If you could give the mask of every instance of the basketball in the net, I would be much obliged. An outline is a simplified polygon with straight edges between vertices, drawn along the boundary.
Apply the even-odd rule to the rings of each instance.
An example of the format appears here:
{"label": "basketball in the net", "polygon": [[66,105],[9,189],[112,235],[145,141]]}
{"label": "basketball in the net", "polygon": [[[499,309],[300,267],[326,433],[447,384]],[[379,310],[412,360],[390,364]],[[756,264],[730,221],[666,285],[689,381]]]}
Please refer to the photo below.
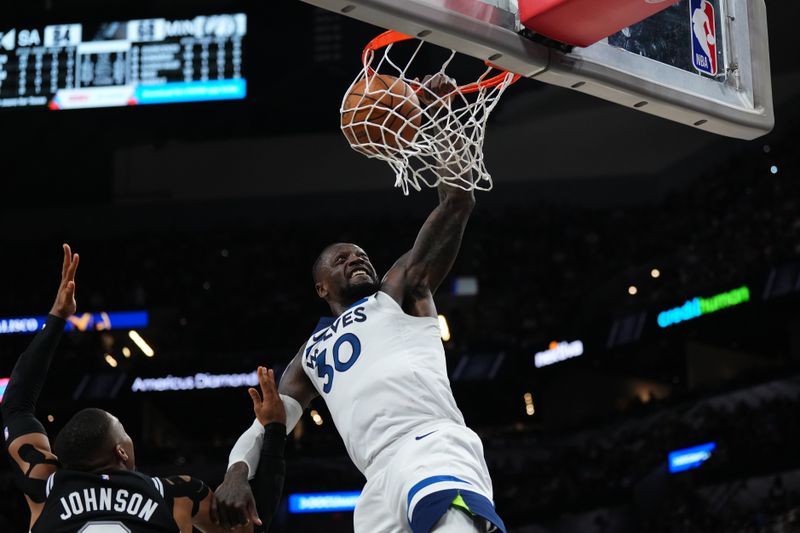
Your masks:
{"label": "basketball in the net", "polygon": [[368,154],[385,153],[385,148],[394,149],[404,149],[411,145],[419,129],[421,118],[421,111],[418,98],[412,87],[400,79],[389,75],[373,74],[354,84],[344,99],[341,112],[341,127],[350,145],[359,150]]}

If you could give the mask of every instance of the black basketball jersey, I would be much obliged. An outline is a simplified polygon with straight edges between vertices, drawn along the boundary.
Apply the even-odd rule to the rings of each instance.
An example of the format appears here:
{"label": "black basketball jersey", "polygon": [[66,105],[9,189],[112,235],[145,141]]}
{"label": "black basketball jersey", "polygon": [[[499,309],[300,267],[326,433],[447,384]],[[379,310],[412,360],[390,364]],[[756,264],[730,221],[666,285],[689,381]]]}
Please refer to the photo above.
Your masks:
{"label": "black basketball jersey", "polygon": [[164,484],[160,478],[151,478],[137,472],[127,471],[114,471],[103,474],[94,474],[61,469],[49,477],[46,486],[46,499],[42,513],[30,533],[178,533],[179,529],[174,519],[171,505],[172,499],[165,496]]}

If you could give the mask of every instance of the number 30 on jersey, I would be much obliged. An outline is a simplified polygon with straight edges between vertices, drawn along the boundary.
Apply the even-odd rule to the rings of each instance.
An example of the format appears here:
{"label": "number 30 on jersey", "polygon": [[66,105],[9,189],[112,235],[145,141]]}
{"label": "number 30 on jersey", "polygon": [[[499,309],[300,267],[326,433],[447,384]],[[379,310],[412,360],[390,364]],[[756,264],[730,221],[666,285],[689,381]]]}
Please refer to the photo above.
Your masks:
{"label": "number 30 on jersey", "polygon": [[361,343],[358,337],[351,333],[345,333],[338,338],[329,352],[327,348],[320,351],[314,346],[309,347],[306,352],[306,364],[311,368],[316,368],[317,376],[325,380],[322,391],[327,395],[332,389],[336,372],[346,372],[357,362],[362,350]]}

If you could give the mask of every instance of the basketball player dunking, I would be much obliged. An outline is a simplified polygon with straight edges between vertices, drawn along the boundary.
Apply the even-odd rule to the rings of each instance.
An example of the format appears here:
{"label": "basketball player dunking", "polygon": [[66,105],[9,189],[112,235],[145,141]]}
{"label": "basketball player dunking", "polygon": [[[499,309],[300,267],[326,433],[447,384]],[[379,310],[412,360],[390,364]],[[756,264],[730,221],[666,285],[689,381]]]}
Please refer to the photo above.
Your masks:
{"label": "basketball player dunking", "polygon": [[[355,533],[425,533],[506,531],[492,503],[492,486],[479,437],[467,427],[451,392],[433,295],[447,275],[459,251],[463,233],[475,202],[473,193],[444,185],[439,187],[440,202],[427,219],[410,251],[401,256],[381,280],[364,250],[354,244],[338,243],[324,248],[312,268],[317,294],[329,304],[333,317],[324,318],[285,371],[278,387],[287,412],[287,429],[291,431],[312,399],[323,396],[350,456],[367,481],[355,510],[354,523]],[[248,439],[246,432],[231,452],[231,464],[253,461],[259,432],[257,425]],[[431,86],[439,95],[451,90],[447,81],[433,81]]]}
{"label": "basketball player dunking", "polygon": [[[34,415],[36,403],[45,381],[51,361],[67,321],[77,310],[75,277],[80,258],[65,243],[61,284],[44,328],[15,364],[2,404],[4,435],[14,467],[17,484],[24,494],[30,509],[30,533],[121,533],[192,532],[194,527],[204,532],[231,531],[213,522],[228,521],[223,508],[218,516],[213,494],[204,482],[187,476],[152,478],[136,472],[133,442],[118,419],[109,413],[99,409],[83,409],[67,422],[56,438],[53,453],[45,429]],[[254,484],[264,520],[259,519],[254,507],[239,509],[245,514],[247,525],[236,529],[243,532],[267,526],[281,493],[273,489],[283,478],[283,448],[286,436],[284,409],[276,390],[272,372],[262,367],[258,372],[263,400],[255,389],[249,389],[257,419],[268,436],[261,452],[259,469]],[[244,489],[251,495],[249,485]]]}

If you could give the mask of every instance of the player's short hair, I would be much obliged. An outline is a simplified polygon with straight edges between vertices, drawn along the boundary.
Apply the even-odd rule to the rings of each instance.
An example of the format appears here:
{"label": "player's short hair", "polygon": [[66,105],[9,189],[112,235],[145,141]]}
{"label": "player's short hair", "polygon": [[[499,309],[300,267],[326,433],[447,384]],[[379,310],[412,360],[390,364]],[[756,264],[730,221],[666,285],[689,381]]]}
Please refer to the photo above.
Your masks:
{"label": "player's short hair", "polygon": [[314,283],[319,282],[319,277],[320,271],[322,267],[323,259],[329,250],[335,246],[343,243],[337,242],[325,246],[316,259],[312,267],[312,276]]}
{"label": "player's short hair", "polygon": [[91,470],[98,460],[104,449],[110,447],[112,419],[111,415],[103,410],[95,408],[86,408],[75,414],[66,424],[56,437],[54,444],[54,451],[64,469],[83,471]]}

